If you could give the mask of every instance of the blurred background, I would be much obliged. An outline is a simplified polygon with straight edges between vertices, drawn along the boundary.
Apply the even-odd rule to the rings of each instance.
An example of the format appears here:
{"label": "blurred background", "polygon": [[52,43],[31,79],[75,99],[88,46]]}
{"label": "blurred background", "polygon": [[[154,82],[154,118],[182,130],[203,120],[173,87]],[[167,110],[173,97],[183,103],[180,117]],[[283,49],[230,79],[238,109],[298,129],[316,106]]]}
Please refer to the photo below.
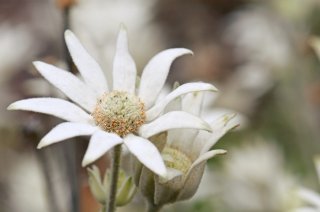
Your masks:
{"label": "blurred background", "polygon": [[[320,64],[311,37],[320,35],[320,2],[315,0],[259,0],[70,0],[0,0],[0,114],[0,211],[25,212],[94,212],[100,209],[93,199],[87,184],[87,172],[80,164],[87,143],[87,138],[79,138],[74,141],[62,142],[40,150],[36,150],[36,145],[43,135],[61,120],[38,114],[7,111],[6,107],[15,100],[37,96],[63,96],[40,77],[32,65],[32,61],[41,60],[75,72],[65,48],[62,32],[69,27],[106,71],[111,69],[116,37],[121,22],[128,27],[130,49],[140,71],[151,57],[165,48],[184,47],[193,50],[195,56],[179,58],[172,66],[168,80],[168,87],[176,81],[182,83],[199,80],[213,83],[219,89],[219,93],[205,101],[206,116],[218,109],[237,111],[240,127],[220,140],[216,147],[227,149],[229,154],[210,160],[204,177],[197,193],[191,200],[165,207],[164,211],[274,212],[295,211],[302,207],[314,207],[319,201],[309,201],[308,195],[301,195],[301,188],[310,189],[316,194],[320,187],[313,159],[320,153]],[[139,197],[119,211],[141,211],[144,205]],[[102,159],[97,163],[103,168],[108,167],[108,159]]]}

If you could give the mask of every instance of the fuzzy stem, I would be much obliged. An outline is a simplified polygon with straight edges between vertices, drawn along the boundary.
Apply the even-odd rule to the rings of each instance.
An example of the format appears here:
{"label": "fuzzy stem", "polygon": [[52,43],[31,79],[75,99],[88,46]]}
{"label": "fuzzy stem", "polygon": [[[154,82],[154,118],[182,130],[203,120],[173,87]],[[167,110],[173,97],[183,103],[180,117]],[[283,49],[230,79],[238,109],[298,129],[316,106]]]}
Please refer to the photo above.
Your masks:
{"label": "fuzzy stem", "polygon": [[110,187],[109,193],[108,204],[107,202],[106,212],[114,212],[115,210],[115,206],[117,190],[117,184],[119,172],[120,165],[121,151],[121,145],[116,145],[113,150],[112,170],[111,175],[111,179],[109,189]]}
{"label": "fuzzy stem", "polygon": [[150,212],[159,212],[161,210],[162,206],[163,205],[155,205],[151,203],[148,201],[147,204],[147,210],[145,211]]}

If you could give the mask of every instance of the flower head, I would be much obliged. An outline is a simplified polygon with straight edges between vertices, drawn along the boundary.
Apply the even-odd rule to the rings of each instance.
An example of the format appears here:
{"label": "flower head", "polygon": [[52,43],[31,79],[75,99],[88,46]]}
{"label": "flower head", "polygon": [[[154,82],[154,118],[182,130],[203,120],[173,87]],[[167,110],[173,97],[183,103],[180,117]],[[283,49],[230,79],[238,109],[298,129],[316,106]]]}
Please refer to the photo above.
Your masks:
{"label": "flower head", "polygon": [[[187,199],[192,197],[195,193],[198,187],[204,172],[206,161],[216,155],[226,153],[226,151],[221,149],[217,150],[209,150],[224,134],[237,125],[228,123],[234,116],[234,114],[221,114],[219,118],[211,123],[212,132],[190,129],[179,129],[169,130],[168,133],[161,138],[155,138],[155,144],[161,143],[165,145],[160,146],[162,157],[168,170],[168,174],[166,178],[159,177],[152,174],[142,166],[136,166],[136,172],[135,181],[137,185],[141,189],[142,193],[148,200],[150,204],[156,207],[160,207],[165,204]],[[201,111],[201,104],[203,96],[201,92],[188,94],[181,98],[178,98],[168,106],[169,110],[177,110],[181,109],[195,115],[199,115]]]}
{"label": "flower head", "polygon": [[[103,205],[107,204],[106,203],[107,198],[110,184],[110,170],[107,171],[104,175],[104,177],[102,177],[98,168],[99,167],[97,167],[93,165],[92,167],[87,169],[88,170],[89,180],[88,179],[90,189],[93,195],[97,201]],[[131,177],[126,176],[126,173],[121,169],[119,173],[116,200],[116,205],[119,206],[123,206],[129,203],[132,199],[136,191],[136,188]]]}
{"label": "flower head", "polygon": [[210,84],[200,82],[184,84],[166,96],[155,103],[167,77],[172,62],[178,57],[193,52],[183,48],[178,48],[165,50],[153,57],[143,70],[139,86],[136,87],[136,65],[129,52],[128,47],[127,32],[122,26],[118,36],[113,66],[112,79],[112,85],[108,85],[103,72],[98,64],[87,52],[73,33],[67,29],[65,33],[65,40],[71,56],[81,75],[81,79],[71,73],[48,64],[41,62],[34,62],[35,66],[42,76],[66,95],[73,103],[59,98],[33,98],[14,102],[7,108],[13,110],[25,110],[48,114],[58,117],[67,121],[56,126],[49,133],[43,137],[38,146],[40,148],[72,137],[89,135],[91,138],[82,163],[83,167],[93,162],[104,154],[114,146],[123,143],[140,162],[158,175],[163,176],[167,174],[164,163],[158,150],[147,138],[170,129],[183,128],[190,128],[210,130],[210,126],[198,117],[182,111],[175,111],[161,115],[164,108],[173,100],[179,96],[196,91],[216,91],[215,87]]}

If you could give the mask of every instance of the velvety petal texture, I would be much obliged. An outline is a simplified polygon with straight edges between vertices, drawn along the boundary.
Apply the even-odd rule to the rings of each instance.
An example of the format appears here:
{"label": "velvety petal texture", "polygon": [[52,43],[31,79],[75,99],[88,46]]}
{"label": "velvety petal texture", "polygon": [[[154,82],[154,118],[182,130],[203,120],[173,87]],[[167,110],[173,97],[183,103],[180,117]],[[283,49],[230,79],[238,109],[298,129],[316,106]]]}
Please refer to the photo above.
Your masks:
{"label": "velvety petal texture", "polygon": [[136,76],[137,72],[135,63],[129,52],[128,47],[128,42],[127,33],[123,26],[122,26],[119,33],[118,37],[117,42],[116,52],[113,65],[113,90],[126,91],[130,93],[134,93],[135,91]]}
{"label": "velvety petal texture", "polygon": [[161,176],[165,177],[167,173],[166,169],[160,154],[156,147],[148,140],[134,135],[133,134],[129,134],[124,138],[124,142],[125,144],[128,148],[131,153],[137,157],[139,161],[152,171],[160,176]]}
{"label": "velvety petal texture", "polygon": [[31,99],[20,100],[15,102],[8,106],[7,110],[22,110],[35,112],[42,113],[55,116],[62,119],[72,122],[78,122],[91,123],[92,121],[92,117],[76,105],[65,100],[54,98],[29,98]]}
{"label": "velvety petal texture", "polygon": [[66,30],[65,33],[65,40],[71,56],[86,84],[96,91],[98,95],[102,95],[104,91],[105,92],[108,91],[108,85],[102,70],[97,62],[90,56],[86,50],[82,45],[77,38],[70,30]]}
{"label": "velvety petal texture", "polygon": [[143,70],[140,82],[139,92],[139,96],[145,104],[146,108],[150,108],[153,104],[158,96],[161,90],[164,85],[172,63],[177,57],[187,54],[192,54],[192,51],[182,48],[178,48],[172,49],[165,50],[159,53],[152,58]]}
{"label": "velvety petal texture", "polygon": [[187,83],[180,86],[176,89],[170,93],[164,98],[156,103],[153,107],[148,110],[146,114],[147,118],[148,121],[152,120],[158,116],[170,102],[179,96],[192,92],[207,91],[217,91],[217,89],[212,85],[208,83],[198,82],[194,83]]}
{"label": "velvety petal texture", "polygon": [[117,145],[123,143],[123,139],[117,135],[112,133],[108,133],[100,130],[93,134],[91,138],[86,152],[84,156],[84,158],[82,162],[82,166],[85,166],[93,162],[99,158],[112,148]]}
{"label": "velvety petal texture", "polygon": [[41,148],[70,138],[78,136],[82,136],[91,135],[97,130],[98,130],[98,127],[83,123],[71,122],[67,122],[59,124],[55,127],[47,134],[43,137],[37,147],[37,148]]}
{"label": "velvety petal texture", "polygon": [[[179,129],[177,130],[171,130],[168,132],[168,136],[167,140],[168,144],[170,144],[174,143],[174,146],[178,148],[190,147],[194,141],[195,137],[199,134],[199,130],[193,129],[195,130],[189,129]],[[186,94],[180,103],[180,108],[182,108],[182,110],[192,114],[196,116],[200,115],[204,92],[193,92],[195,93],[190,93]]]}
{"label": "velvety petal texture", "polygon": [[92,111],[96,103],[98,97],[93,91],[93,90],[81,81],[75,76],[69,72],[63,70],[51,65],[41,62],[34,62],[34,64],[37,69],[42,76],[56,87],[62,91],[65,95],[75,102],[88,111]]}
{"label": "velvety petal texture", "polygon": [[141,127],[140,128],[139,132],[141,136],[147,138],[164,131],[171,129],[187,128],[200,129],[211,131],[211,128],[209,124],[205,122],[201,119],[196,116],[193,115],[182,111],[174,111],[165,114],[160,117],[152,122],[146,124]]}

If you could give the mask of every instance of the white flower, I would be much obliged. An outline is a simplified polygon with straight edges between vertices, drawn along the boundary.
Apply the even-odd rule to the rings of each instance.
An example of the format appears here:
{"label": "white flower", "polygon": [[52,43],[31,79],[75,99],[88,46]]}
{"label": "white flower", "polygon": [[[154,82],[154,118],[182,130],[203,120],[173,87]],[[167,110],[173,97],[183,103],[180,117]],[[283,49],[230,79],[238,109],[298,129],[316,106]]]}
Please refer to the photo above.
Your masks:
{"label": "white flower", "polygon": [[59,98],[34,98],[18,101],[11,104],[7,109],[14,110],[25,110],[48,114],[61,118],[67,121],[56,126],[49,133],[43,137],[38,146],[40,148],[76,136],[90,135],[91,138],[82,163],[83,167],[96,160],[116,145],[123,143],[138,160],[155,173],[161,176],[166,176],[166,169],[160,154],[157,149],[147,138],[164,131],[176,128],[192,128],[210,130],[210,126],[199,118],[195,116],[182,111],[175,111],[159,116],[168,103],[179,96],[190,92],[206,90],[215,91],[215,87],[209,84],[200,82],[184,84],[155,104],[156,99],[165,82],[171,63],[178,57],[193,52],[183,48],[169,49],[161,52],[151,59],[144,69],[139,85],[136,89],[136,65],[128,50],[126,31],[122,26],[118,37],[113,66],[113,85],[107,85],[107,81],[99,65],[87,52],[72,32],[67,30],[65,34],[65,39],[72,58],[81,75],[82,80],[71,73],[42,62],[34,62],[35,66],[42,76],[66,95],[73,103]]}
{"label": "white flower", "polygon": [[[168,170],[167,178],[163,178],[152,175],[142,167],[136,166],[135,180],[142,193],[148,200],[152,206],[160,207],[166,204],[191,198],[195,193],[202,178],[207,160],[219,154],[225,154],[227,151],[220,149],[210,150],[225,133],[236,126],[229,121],[234,117],[234,114],[220,114],[219,118],[210,122],[212,132],[190,129],[179,129],[169,130],[166,136],[155,138],[154,142],[159,148]],[[167,111],[178,110],[182,110],[195,115],[200,115],[203,97],[203,92],[198,92],[185,95],[183,98],[178,98],[166,107]],[[150,186],[151,183],[155,186]]]}
{"label": "white flower", "polygon": [[220,186],[221,186],[222,195],[221,195],[226,211],[290,211],[296,208],[299,204],[298,198],[296,192],[297,185],[294,177],[285,171],[283,154],[279,150],[277,146],[263,140],[258,140],[258,141],[248,143],[250,144],[235,147],[229,151],[228,157],[224,160],[225,174],[220,177],[222,177]]}
{"label": "white flower", "polygon": [[306,206],[303,206],[295,210],[295,212],[316,212],[320,211],[320,195],[314,191],[310,189],[306,188],[300,188],[298,192],[298,194],[301,199],[305,204],[306,202]]}

